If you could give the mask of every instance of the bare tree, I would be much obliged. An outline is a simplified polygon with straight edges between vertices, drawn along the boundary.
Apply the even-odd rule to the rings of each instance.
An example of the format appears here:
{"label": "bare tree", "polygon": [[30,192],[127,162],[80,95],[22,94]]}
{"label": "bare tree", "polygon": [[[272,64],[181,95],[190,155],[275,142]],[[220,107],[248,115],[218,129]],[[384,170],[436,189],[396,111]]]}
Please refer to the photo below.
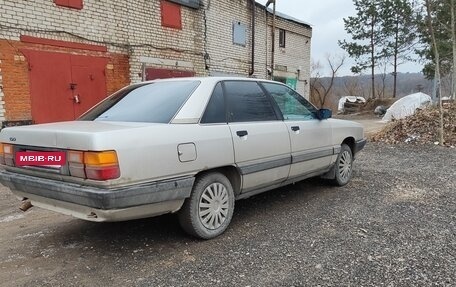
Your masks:
{"label": "bare tree", "polygon": [[311,95],[311,100],[316,106],[320,108],[324,107],[327,103],[333,91],[334,81],[340,68],[344,65],[346,59],[346,55],[341,55],[335,56],[327,55],[326,58],[327,63],[330,70],[330,76],[325,78],[321,76],[322,65],[318,62],[312,64],[312,78],[310,83]]}
{"label": "bare tree", "polygon": [[361,85],[359,81],[359,76],[355,76],[357,77],[349,77],[345,80],[344,85],[344,93],[349,96],[361,96],[363,93]]}
{"label": "bare tree", "polygon": [[376,91],[377,97],[378,99],[385,98],[386,88],[387,69],[387,63],[385,62],[378,65],[382,68],[382,73],[378,76],[380,77],[380,81],[377,80],[376,83]]}
{"label": "bare tree", "polygon": [[427,13],[427,24],[429,32],[431,36],[432,41],[434,50],[435,59],[435,63],[436,67],[435,72],[436,87],[439,92],[439,115],[440,113],[439,122],[439,141],[440,145],[444,145],[443,130],[443,114],[442,99],[440,79],[440,58],[439,51],[434,31],[431,14],[432,14],[432,7],[431,0],[425,0],[425,4]]}

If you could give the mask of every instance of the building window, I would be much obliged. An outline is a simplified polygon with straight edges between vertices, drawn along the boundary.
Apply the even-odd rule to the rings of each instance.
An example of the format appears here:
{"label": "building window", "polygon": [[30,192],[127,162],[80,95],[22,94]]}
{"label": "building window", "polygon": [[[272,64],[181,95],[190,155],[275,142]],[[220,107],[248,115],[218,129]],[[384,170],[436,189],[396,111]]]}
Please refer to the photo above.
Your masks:
{"label": "building window", "polygon": [[71,8],[77,9],[81,10],[83,7],[83,0],[54,0],[54,3],[58,6],[66,7]]}
{"label": "building window", "polygon": [[244,46],[246,45],[246,25],[239,22],[234,22],[233,25],[233,43],[236,44]]}
{"label": "building window", "polygon": [[284,48],[285,48],[286,38],[286,31],[283,29],[279,29],[279,47]]}
{"label": "building window", "polygon": [[177,4],[162,0],[161,3],[161,23],[163,27],[168,27],[178,29],[182,29],[181,10],[181,6]]}

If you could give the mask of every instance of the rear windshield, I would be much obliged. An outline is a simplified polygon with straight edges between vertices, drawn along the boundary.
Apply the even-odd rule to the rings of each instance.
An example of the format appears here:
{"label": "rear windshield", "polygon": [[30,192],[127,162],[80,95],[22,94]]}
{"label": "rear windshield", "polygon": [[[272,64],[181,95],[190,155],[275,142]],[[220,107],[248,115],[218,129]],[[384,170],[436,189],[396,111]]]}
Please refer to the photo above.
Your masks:
{"label": "rear windshield", "polygon": [[200,83],[199,81],[192,81],[173,81],[149,83],[142,85],[119,91],[97,105],[79,118],[79,120],[96,121],[113,121],[136,122],[165,123],[169,123],[177,112]]}

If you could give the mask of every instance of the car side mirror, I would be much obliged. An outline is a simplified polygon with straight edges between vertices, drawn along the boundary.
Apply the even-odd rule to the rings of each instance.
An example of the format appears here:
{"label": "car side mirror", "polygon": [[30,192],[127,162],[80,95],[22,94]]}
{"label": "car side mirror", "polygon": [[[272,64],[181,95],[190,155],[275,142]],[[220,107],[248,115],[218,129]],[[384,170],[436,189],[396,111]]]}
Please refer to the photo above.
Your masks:
{"label": "car side mirror", "polygon": [[320,121],[321,120],[327,119],[332,117],[332,111],[329,109],[319,109],[317,113],[317,117]]}

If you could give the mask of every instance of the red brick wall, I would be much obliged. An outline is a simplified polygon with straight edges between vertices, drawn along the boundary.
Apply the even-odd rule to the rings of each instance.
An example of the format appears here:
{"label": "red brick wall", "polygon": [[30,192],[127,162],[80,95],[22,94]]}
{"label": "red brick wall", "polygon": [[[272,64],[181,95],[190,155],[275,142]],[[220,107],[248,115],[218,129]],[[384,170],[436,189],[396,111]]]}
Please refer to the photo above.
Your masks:
{"label": "red brick wall", "polygon": [[110,60],[107,66],[106,73],[107,91],[108,95],[109,95],[122,88],[129,84],[130,84],[130,73],[129,69],[130,69],[129,59],[128,55],[120,54],[110,54]]}
{"label": "red brick wall", "polygon": [[32,120],[31,115],[31,107],[28,64],[27,60],[20,50],[23,48],[40,50],[45,51],[64,52],[90,56],[105,57],[110,58],[106,68],[106,82],[108,95],[125,86],[130,83],[129,68],[129,59],[128,55],[118,53],[114,53],[82,50],[59,47],[37,44],[25,43],[18,41],[9,41],[0,39],[0,57],[1,61],[0,66],[1,72],[3,79],[3,86],[5,115],[5,119],[9,121]]}
{"label": "red brick wall", "polygon": [[19,50],[20,44],[19,42],[0,40],[0,52],[1,66],[3,81],[3,85],[5,116],[6,120],[12,121],[21,120],[30,120],[31,118],[30,93],[28,71],[28,65],[25,58]]}

